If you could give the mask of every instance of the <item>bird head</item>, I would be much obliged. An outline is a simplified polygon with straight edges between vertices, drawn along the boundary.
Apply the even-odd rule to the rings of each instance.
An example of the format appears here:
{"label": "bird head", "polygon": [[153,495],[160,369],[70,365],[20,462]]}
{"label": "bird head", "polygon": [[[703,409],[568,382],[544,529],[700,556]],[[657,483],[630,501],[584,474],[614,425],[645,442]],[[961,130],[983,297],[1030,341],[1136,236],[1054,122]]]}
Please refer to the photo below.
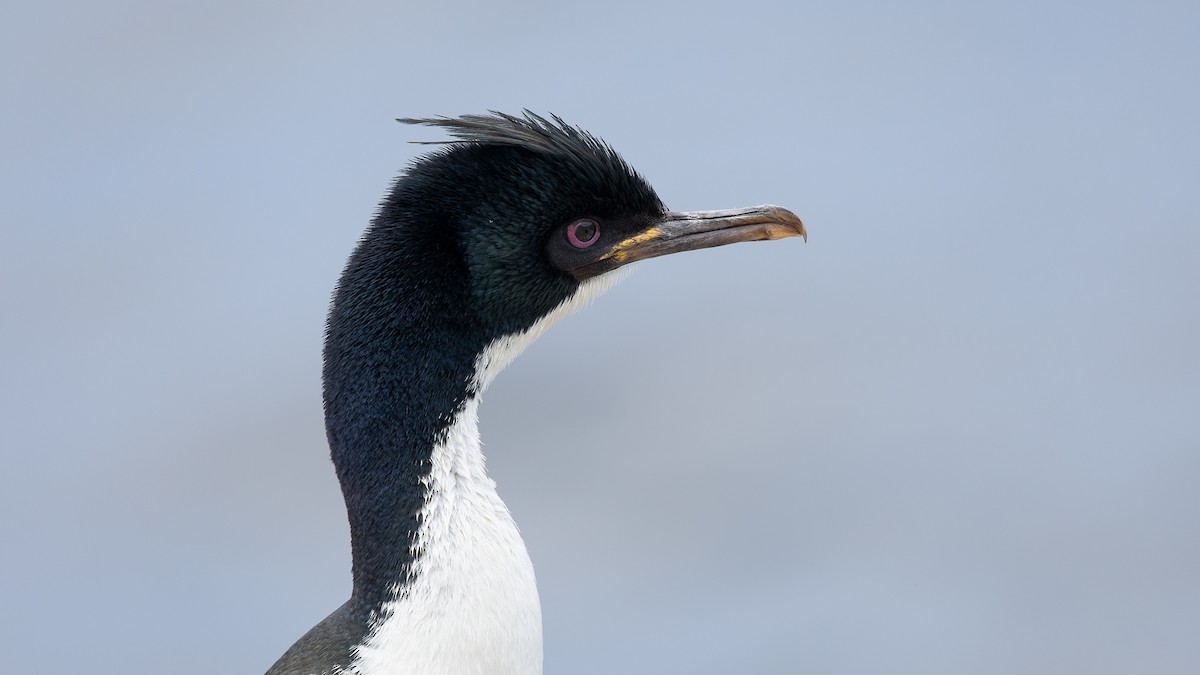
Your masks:
{"label": "bird head", "polygon": [[669,211],[650,185],[605,142],[553,115],[550,120],[528,112],[521,117],[497,113],[449,118],[403,119],[399,121],[443,128],[453,137],[441,150],[418,160],[409,170],[408,179],[397,186],[404,203],[418,206],[425,214],[406,213],[405,223],[440,229],[447,246],[458,251],[474,317],[488,324],[487,332],[496,337],[526,329],[564,305],[573,305],[607,286],[614,271],[636,261],[672,253],[742,241],[807,235],[799,218],[779,207],[685,213]]}

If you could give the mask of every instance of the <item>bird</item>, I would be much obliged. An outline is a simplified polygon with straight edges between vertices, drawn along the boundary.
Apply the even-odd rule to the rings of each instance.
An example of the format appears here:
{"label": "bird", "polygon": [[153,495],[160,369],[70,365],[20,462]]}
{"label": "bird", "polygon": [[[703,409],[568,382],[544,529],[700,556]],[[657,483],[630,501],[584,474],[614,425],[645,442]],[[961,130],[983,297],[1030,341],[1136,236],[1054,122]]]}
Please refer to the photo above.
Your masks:
{"label": "bird", "polygon": [[674,253],[747,241],[807,237],[805,226],[792,211],[771,205],[729,210],[682,212],[668,210],[651,185],[603,140],[555,115],[542,116],[526,110],[519,115],[495,112],[455,117],[403,118],[398,122],[440,128],[449,136],[397,177],[346,264],[334,291],[326,326],[322,380],[327,439],[350,524],[353,584],[350,598],[286,650],[266,675],[452,675],[537,675],[543,671],[542,618],[533,565],[519,531],[487,471],[478,430],[479,398],[498,373],[553,323],[590,302],[621,278],[632,263]]}

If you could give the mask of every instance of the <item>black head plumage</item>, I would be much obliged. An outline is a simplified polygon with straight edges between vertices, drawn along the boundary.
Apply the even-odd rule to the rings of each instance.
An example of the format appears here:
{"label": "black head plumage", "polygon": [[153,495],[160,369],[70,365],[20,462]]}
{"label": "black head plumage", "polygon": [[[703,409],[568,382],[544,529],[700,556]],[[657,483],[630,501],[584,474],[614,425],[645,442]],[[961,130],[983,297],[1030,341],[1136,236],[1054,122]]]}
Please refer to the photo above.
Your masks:
{"label": "black head plumage", "polygon": [[[604,221],[606,236],[614,238],[643,227],[666,210],[650,185],[602,140],[553,116],[552,121],[528,112],[522,117],[496,113],[455,118],[403,119],[406,123],[430,125],[446,129],[455,140],[439,142],[443,149],[417,159],[396,183],[366,237],[401,238],[407,247],[438,242],[441,251],[461,261],[461,278],[470,292],[470,316],[488,324],[489,338],[527,327],[573,293],[579,280],[566,272],[552,249],[563,241],[562,229],[575,218],[594,218]],[[431,260],[416,261],[406,257],[395,261],[407,265]]]}

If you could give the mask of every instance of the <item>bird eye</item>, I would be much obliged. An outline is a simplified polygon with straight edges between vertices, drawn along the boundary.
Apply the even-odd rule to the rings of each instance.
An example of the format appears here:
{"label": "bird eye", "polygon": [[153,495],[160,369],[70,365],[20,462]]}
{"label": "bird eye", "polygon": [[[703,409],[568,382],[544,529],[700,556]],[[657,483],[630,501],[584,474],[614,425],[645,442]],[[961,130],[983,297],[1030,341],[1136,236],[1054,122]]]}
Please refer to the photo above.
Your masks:
{"label": "bird eye", "polygon": [[576,248],[587,248],[594,244],[599,239],[600,231],[598,222],[592,219],[585,219],[575,220],[569,224],[566,231],[568,241]]}

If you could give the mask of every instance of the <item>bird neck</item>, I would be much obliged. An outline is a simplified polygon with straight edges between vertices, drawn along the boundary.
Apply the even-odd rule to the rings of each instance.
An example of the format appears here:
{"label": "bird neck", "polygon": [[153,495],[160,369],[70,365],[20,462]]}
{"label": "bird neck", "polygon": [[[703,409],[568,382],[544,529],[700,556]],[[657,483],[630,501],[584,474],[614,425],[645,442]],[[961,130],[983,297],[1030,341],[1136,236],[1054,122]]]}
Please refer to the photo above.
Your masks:
{"label": "bird neck", "polygon": [[[483,657],[491,674],[526,675],[541,673],[542,647],[540,606],[531,562],[518,530],[487,474],[478,431],[478,402],[485,385],[537,335],[526,330],[485,341],[460,316],[463,301],[444,285],[434,288],[410,278],[375,295],[360,295],[356,281],[344,278],[331,313],[326,348],[325,387],[327,433],[347,507],[352,539],[354,585],[351,607],[365,638],[356,647],[355,673],[420,672],[431,675],[470,672]],[[393,288],[404,288],[403,297],[393,296]]]}
{"label": "bird neck", "polygon": [[[386,230],[365,238],[350,258],[337,288],[328,321],[323,378],[327,438],[347,508],[351,535],[355,604],[377,610],[413,574],[421,512],[430,493],[429,477],[435,451],[478,390],[474,380],[475,363],[486,342],[462,315],[468,293],[451,256],[437,242],[397,241]],[[393,246],[412,251],[412,259],[428,263],[381,268],[376,262]]]}

